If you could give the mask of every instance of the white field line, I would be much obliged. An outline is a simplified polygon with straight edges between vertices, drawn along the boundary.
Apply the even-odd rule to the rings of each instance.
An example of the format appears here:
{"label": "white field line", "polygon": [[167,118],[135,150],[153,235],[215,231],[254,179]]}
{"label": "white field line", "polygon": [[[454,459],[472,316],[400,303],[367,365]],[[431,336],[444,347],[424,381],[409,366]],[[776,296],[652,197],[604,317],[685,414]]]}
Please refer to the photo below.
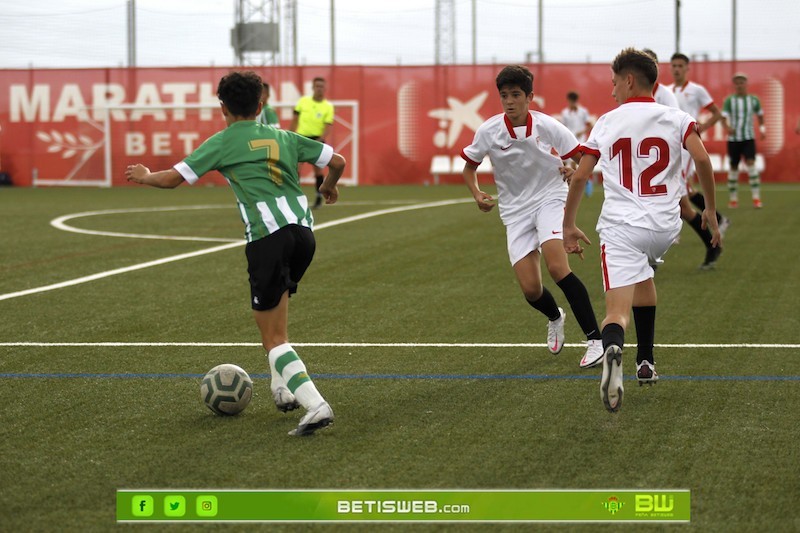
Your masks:
{"label": "white field line", "polygon": [[240,239],[211,238],[201,237],[160,235],[114,232],[83,229],[68,225],[66,222],[73,219],[95,216],[114,214],[151,212],[161,212],[191,210],[201,210],[225,208],[230,208],[230,205],[200,205],[198,206],[183,206],[152,208],[110,209],[77,213],[58,217],[50,222],[52,226],[63,231],[91,235],[146,239],[210,242],[239,243]]}
{"label": "white field line", "polygon": [[[101,215],[141,212],[152,212],[220,208],[219,204],[210,206],[184,206],[153,208],[121,209],[94,211],[62,216],[51,221],[51,225],[61,230],[78,233],[129,238],[139,238],[169,240],[226,242],[226,244],[205,249],[102,272],[58,283],[0,295],[0,301],[28,295],[60,289],[108,277],[225,250],[244,245],[244,240],[217,239],[197,237],[166,236],[86,230],[67,225],[66,221],[76,218]],[[455,199],[377,210],[316,225],[315,231],[365,219],[395,213],[472,202],[472,199]]]}
{"label": "white field line", "polygon": [[[0,342],[0,347],[261,347],[261,343],[253,342]],[[354,348],[371,347],[412,348],[545,348],[546,343],[370,343],[366,342],[334,343],[292,342],[292,346],[303,347],[350,347]],[[752,348],[775,349],[800,349],[800,344],[773,344],[739,343],[722,344],[714,343],[681,343],[677,344],[654,344],[656,348],[689,349],[707,348],[722,349]],[[564,347],[577,348],[585,347],[585,343],[567,343]],[[637,347],[636,343],[625,346],[630,347]]]}

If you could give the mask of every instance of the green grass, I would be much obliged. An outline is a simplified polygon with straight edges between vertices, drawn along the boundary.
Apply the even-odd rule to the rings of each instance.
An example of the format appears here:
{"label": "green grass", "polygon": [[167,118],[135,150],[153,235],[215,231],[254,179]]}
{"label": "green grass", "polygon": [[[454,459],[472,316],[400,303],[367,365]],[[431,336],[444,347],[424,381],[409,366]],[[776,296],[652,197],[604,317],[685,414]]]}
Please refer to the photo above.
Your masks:
{"label": "green grass", "polygon": [[[260,347],[0,346],[0,530],[106,530],[114,526],[114,496],[117,488],[487,488],[691,488],[693,529],[711,531],[791,531],[799,529],[800,463],[797,440],[800,412],[800,349],[796,348],[657,347],[656,358],[662,379],[656,387],[640,388],[628,380],[623,410],[614,416],[603,409],[598,392],[599,370],[579,371],[580,347],[568,347],[555,358],[545,348],[453,347],[297,347],[316,382],[336,411],[336,424],[309,439],[287,437],[299,415],[277,413],[269,396],[266,359]],[[542,343],[546,324],[523,300],[506,257],[504,231],[496,213],[485,215],[468,203],[385,215],[317,231],[317,256],[291,303],[290,338],[296,343]],[[256,343],[259,338],[250,313],[243,248],[236,248],[59,289],[0,301],[0,343],[199,342]],[[673,344],[800,343],[797,258],[800,188],[765,186],[763,211],[743,207],[729,214],[733,221],[717,270],[701,273],[703,246],[687,226],[656,276],[659,298],[656,343]],[[243,231],[228,188],[183,188],[168,192],[139,188],[105,190],[0,189],[0,296],[216,245],[212,243],[133,239],[65,233],[48,225],[54,217],[93,210],[189,205],[221,206],[204,210],[104,215],[69,221],[76,227],[106,231],[239,239]],[[315,212],[317,224],[399,205],[468,197],[463,186],[343,188],[340,204]],[[200,402],[199,378],[179,376],[201,374],[222,361],[236,363],[255,376],[253,402],[241,416],[229,420],[213,416]],[[579,223],[593,241],[583,262],[571,258],[572,268],[587,286],[600,319],[604,310],[597,237],[593,229],[602,199],[598,194],[584,201]],[[414,530],[617,530],[620,525],[475,525],[413,525]],[[278,530],[366,530],[375,527],[348,525],[279,525]],[[576,322],[567,318],[567,343],[581,340]],[[217,525],[206,529],[253,531],[254,525]],[[560,289],[545,279],[560,305],[567,306]],[[666,526],[636,524],[635,529],[660,530]],[[192,527],[169,525],[169,531],[190,531]],[[631,327],[626,343],[637,340]],[[83,376],[43,377],[63,373]]]}

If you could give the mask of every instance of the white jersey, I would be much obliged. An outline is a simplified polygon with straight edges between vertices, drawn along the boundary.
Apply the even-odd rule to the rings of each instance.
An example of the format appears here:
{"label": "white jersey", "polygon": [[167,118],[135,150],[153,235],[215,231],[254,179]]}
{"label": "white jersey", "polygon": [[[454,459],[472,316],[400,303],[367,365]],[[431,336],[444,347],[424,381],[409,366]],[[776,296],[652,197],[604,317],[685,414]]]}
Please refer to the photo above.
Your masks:
{"label": "white jersey", "polygon": [[497,114],[486,121],[477,129],[472,143],[461,151],[461,155],[467,162],[477,166],[487,154],[492,164],[497,187],[500,216],[504,224],[508,225],[553,199],[566,200],[568,188],[559,171],[563,159],[568,159],[578,152],[580,146],[574,135],[561,123],[544,113],[529,111],[526,126],[513,127],[505,114]]}
{"label": "white jersey", "polygon": [[657,103],[668,106],[669,107],[680,108],[676,97],[673,93],[672,90],[667,87],[656,82],[653,88],[653,97]]}
{"label": "white jersey", "polygon": [[652,98],[633,98],[599,118],[582,150],[597,157],[602,172],[605,197],[596,230],[625,224],[657,231],[672,231],[681,226],[679,200],[684,191],[681,180],[681,151],[689,134],[697,128],[693,118],[681,110],[657,104]]}
{"label": "white jersey", "polygon": [[669,86],[676,98],[680,109],[687,113],[696,120],[699,118],[701,111],[714,104],[713,99],[707,90],[703,86],[688,80],[683,86],[677,87],[674,84]]}
{"label": "white jersey", "polygon": [[576,137],[581,142],[586,139],[587,125],[590,121],[590,115],[586,108],[579,105],[577,107],[574,111],[569,107],[564,108],[561,113],[561,121]]}

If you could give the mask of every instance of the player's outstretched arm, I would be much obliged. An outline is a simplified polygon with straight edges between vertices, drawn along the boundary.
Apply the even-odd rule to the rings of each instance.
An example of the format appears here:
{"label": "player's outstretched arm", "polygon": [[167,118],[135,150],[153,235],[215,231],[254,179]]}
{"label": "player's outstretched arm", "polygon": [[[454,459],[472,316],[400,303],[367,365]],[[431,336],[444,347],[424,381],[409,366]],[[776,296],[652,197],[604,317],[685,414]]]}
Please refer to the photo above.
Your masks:
{"label": "player's outstretched arm", "polygon": [[563,245],[566,253],[576,254],[583,258],[583,248],[579,241],[583,241],[586,244],[592,244],[576,224],[577,213],[584,193],[586,182],[591,175],[598,160],[597,157],[591,154],[584,154],[581,158],[578,168],[571,177],[570,181],[563,222]]}
{"label": "player's outstretched arm", "polygon": [[126,168],[125,174],[128,181],[160,188],[174,188],[184,182],[184,179],[178,171],[173,168],[153,173],[146,167],[140,164],[130,165]]}
{"label": "player's outstretched arm", "polygon": [[334,153],[328,165],[329,171],[322,184],[319,189],[319,191],[325,199],[326,204],[334,204],[338,199],[338,191],[337,184],[346,166],[346,159],[338,153]]}
{"label": "player's outstretched arm", "polygon": [[713,126],[716,122],[720,121],[723,117],[722,113],[716,105],[712,103],[706,108],[712,115],[703,123],[698,125],[699,132],[701,133],[707,130]]}
{"label": "player's outstretched arm", "polygon": [[495,204],[492,196],[480,190],[477,178],[477,166],[467,162],[462,172],[462,176],[466,184],[473,196],[479,209],[484,212],[488,212],[492,210]]}
{"label": "player's outstretched arm", "polygon": [[685,145],[696,166],[696,171],[705,199],[705,208],[702,213],[703,222],[702,227],[710,230],[712,234],[712,239],[711,244],[715,247],[721,244],[721,237],[719,231],[716,215],[716,202],[713,169],[707,152],[698,133],[693,131],[686,140]]}

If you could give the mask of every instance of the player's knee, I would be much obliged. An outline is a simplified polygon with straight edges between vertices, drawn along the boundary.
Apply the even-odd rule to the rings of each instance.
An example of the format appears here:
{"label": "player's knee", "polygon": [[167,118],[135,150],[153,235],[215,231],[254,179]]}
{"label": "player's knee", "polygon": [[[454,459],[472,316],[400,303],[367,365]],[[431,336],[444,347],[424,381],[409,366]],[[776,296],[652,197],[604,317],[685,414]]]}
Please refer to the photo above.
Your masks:
{"label": "player's knee", "polygon": [[571,273],[568,263],[560,263],[550,264],[547,265],[548,271],[551,277],[556,283],[560,281]]}
{"label": "player's knee", "polygon": [[528,301],[534,302],[538,300],[542,297],[543,293],[543,287],[541,283],[538,284],[534,283],[526,283],[520,285],[523,293],[525,297]]}

